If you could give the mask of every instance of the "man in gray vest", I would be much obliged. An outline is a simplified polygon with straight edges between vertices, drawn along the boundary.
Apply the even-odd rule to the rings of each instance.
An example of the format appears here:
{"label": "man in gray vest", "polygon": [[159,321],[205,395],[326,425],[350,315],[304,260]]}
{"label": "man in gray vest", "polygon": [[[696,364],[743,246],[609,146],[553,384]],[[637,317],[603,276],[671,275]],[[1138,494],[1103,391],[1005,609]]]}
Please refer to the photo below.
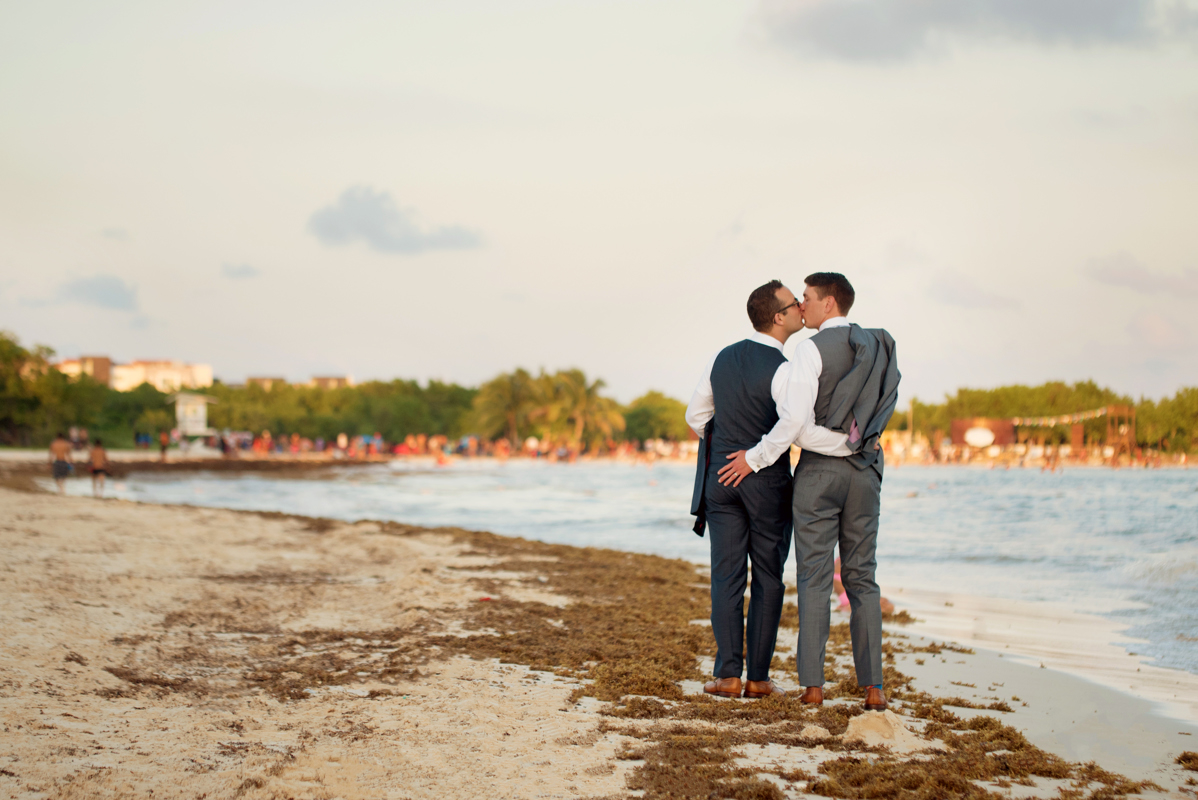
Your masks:
{"label": "man in gray vest", "polygon": [[[777,412],[787,386],[788,370],[781,346],[803,325],[795,296],[776,279],[752,292],[746,308],[755,332],[751,337],[722,349],[710,362],[687,409],[686,419],[701,441],[692,512],[699,518],[694,530],[702,537],[705,525],[711,529],[711,622],[717,645],[714,680],[706,684],[705,692],[721,696],[758,698],[783,693],[769,678],[784,594],[782,572],[791,544],[791,479],[789,459],[774,460],[757,470],[746,468],[734,486],[720,484],[718,467],[758,441],[780,421]],[[844,450],[847,435],[809,425],[795,434],[803,446],[830,452]],[[747,579],[747,561],[752,561],[752,583],[745,644],[746,623],[743,608]],[[741,679],[746,648],[748,664],[746,684]]]}
{"label": "man in gray vest", "polygon": [[777,424],[752,449],[734,456],[720,472],[720,481],[734,485],[746,469],[758,470],[777,461],[812,423],[846,435],[843,446],[832,452],[817,452],[804,447],[794,478],[793,513],[797,556],[799,613],[798,672],[805,703],[823,703],[824,661],[830,622],[829,597],[833,587],[834,551],[840,545],[841,578],[851,606],[850,629],[858,684],[866,689],[866,710],[884,710],[887,705],[882,686],[881,597],[875,578],[883,457],[877,441],[895,409],[899,378],[894,341],[884,330],[864,330],[845,319],[856,295],[850,283],[839,273],[817,273],[807,277],[801,308],[805,327],[818,329],[817,335],[799,344],[790,363],[784,402],[779,404]]}

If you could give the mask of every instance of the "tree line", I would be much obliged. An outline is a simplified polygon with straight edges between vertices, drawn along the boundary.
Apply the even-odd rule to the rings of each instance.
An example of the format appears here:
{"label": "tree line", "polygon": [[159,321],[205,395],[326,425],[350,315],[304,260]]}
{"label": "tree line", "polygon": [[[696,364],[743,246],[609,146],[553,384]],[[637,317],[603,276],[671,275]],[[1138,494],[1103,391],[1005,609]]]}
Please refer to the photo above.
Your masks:
{"label": "tree line", "polygon": [[[234,387],[219,382],[202,391],[218,399],[208,410],[211,427],[330,439],[342,432],[353,435],[381,433],[386,440],[397,443],[410,434],[444,435],[453,438],[473,434],[489,439],[507,438],[515,447],[529,435],[582,449],[598,447],[608,441],[660,439],[679,441],[688,438],[683,402],[652,390],[625,406],[603,394],[605,383],[575,369],[536,373],[520,369],[499,375],[476,388],[431,380],[423,386],[412,380],[371,381],[351,387],[329,389],[292,385]],[[78,424],[115,447],[132,446],[134,432],[154,433],[174,427],[174,414],[167,395],[146,384],[128,392],[118,392],[85,376],[70,379],[49,366],[54,352],[43,345],[25,349],[13,335],[0,331],[0,445],[45,446],[56,432]],[[1089,381],[1076,383],[1051,382],[1038,386],[1013,385],[989,389],[962,388],[939,404],[912,399],[912,414],[896,413],[889,428],[904,431],[912,422],[917,433],[948,435],[952,418],[1050,416],[1086,411],[1114,404],[1135,407],[1137,443],[1168,452],[1198,451],[1198,387],[1182,388],[1171,398],[1135,400]],[[1070,440],[1068,425],[1034,431],[1051,444]],[[1087,437],[1101,442],[1107,426],[1105,417],[1085,422]]]}
{"label": "tree line", "polygon": [[[912,424],[914,431],[932,438],[935,434],[948,435],[952,419],[981,417],[1004,418],[1035,416],[1054,416],[1084,412],[1112,405],[1130,406],[1135,409],[1137,445],[1169,452],[1190,452],[1198,449],[1198,387],[1183,387],[1172,397],[1156,401],[1142,398],[1139,402],[1089,381],[1071,384],[1050,382],[1037,386],[1014,385],[988,389],[961,388],[938,404],[912,399],[910,415],[897,412],[891,421],[890,429],[905,430]],[[1060,425],[1050,428],[1022,428],[1024,432],[1053,444],[1068,442],[1070,438],[1070,425]],[[1108,419],[1100,417],[1084,422],[1086,439],[1103,442]]]}
{"label": "tree line", "polygon": [[[589,379],[581,369],[534,373],[519,369],[500,375],[477,388],[431,380],[423,386],[412,380],[372,381],[335,390],[277,383],[268,390],[254,384],[238,387],[217,382],[201,391],[217,400],[207,409],[210,427],[331,439],[344,432],[351,436],[379,433],[389,442],[400,442],[410,434],[445,435],[453,439],[470,433],[490,439],[505,437],[515,446],[529,435],[581,449],[599,447],[603,442],[653,439],[686,440],[685,404],[652,390],[626,406],[603,394],[604,381]],[[135,432],[154,434],[174,427],[174,412],[167,395],[147,383],[129,392],[119,392],[86,376],[71,379],[49,366],[55,353],[44,345],[25,349],[12,334],[0,332],[0,445],[41,447],[70,426],[81,426],[113,447],[132,446]]]}

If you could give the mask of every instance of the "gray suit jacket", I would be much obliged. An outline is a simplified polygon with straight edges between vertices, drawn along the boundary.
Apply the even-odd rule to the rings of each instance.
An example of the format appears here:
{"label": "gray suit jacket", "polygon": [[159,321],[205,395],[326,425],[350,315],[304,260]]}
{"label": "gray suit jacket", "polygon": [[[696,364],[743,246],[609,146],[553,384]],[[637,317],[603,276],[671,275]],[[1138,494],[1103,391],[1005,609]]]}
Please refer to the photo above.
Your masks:
{"label": "gray suit jacket", "polygon": [[856,441],[847,443],[853,454],[845,459],[858,469],[874,466],[881,474],[880,450],[875,449],[875,445],[888,424],[897,404],[897,391],[901,375],[897,366],[896,345],[889,333],[883,329],[864,329],[853,323],[848,341],[854,352],[854,364],[834,390],[825,428],[849,434],[855,420],[860,436]]}

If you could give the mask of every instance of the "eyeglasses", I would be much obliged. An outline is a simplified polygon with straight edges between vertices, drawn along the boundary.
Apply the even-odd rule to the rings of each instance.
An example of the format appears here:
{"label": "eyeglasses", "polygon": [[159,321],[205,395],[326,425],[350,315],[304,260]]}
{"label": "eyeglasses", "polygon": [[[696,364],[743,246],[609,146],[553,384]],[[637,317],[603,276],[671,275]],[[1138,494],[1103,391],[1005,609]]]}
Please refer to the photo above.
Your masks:
{"label": "eyeglasses", "polygon": [[782,307],[775,312],[777,314],[782,314],[786,312],[790,307],[795,306],[799,306],[801,301],[796,298],[792,303]]}

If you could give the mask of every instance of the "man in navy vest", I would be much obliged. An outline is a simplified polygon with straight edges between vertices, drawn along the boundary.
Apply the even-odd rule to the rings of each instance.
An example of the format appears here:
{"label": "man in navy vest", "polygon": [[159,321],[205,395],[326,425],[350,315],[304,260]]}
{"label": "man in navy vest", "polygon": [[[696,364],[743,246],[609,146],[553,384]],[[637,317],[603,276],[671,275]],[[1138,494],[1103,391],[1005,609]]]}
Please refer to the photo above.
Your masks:
{"label": "man in navy vest", "polygon": [[[710,362],[686,411],[686,421],[702,440],[692,510],[699,519],[694,530],[703,536],[704,523],[710,529],[712,625],[717,647],[713,681],[706,683],[705,692],[720,696],[757,698],[784,693],[768,678],[784,596],[782,572],[791,544],[791,479],[789,459],[776,459],[755,469],[746,466],[725,485],[720,480],[719,467],[754,445],[779,422],[777,409],[783,401],[788,379],[787,363],[781,348],[790,336],[803,327],[798,299],[777,279],[751,292],[746,309],[755,332],[751,337],[722,349]],[[843,451],[846,436],[810,424],[794,436],[802,447],[829,453]],[[747,628],[743,608],[747,579],[747,560],[752,562],[752,583]],[[743,660],[747,649],[747,681],[742,685]]]}
{"label": "man in navy vest", "polygon": [[735,452],[720,473],[720,481],[734,486],[746,469],[763,472],[789,452],[790,444],[813,424],[847,435],[841,446],[827,452],[805,446],[794,477],[793,512],[798,568],[799,636],[797,662],[803,702],[822,704],[826,645],[830,621],[829,596],[833,587],[834,551],[839,546],[841,557],[841,578],[851,607],[850,628],[857,682],[865,691],[866,710],[885,710],[887,703],[882,690],[881,595],[875,579],[883,458],[878,441],[894,410],[899,379],[894,341],[884,329],[865,330],[846,319],[856,294],[846,278],[836,272],[808,275],[800,309],[806,327],[818,329],[818,333],[797,345],[791,362],[783,401],[778,406],[778,423],[747,452]]}

